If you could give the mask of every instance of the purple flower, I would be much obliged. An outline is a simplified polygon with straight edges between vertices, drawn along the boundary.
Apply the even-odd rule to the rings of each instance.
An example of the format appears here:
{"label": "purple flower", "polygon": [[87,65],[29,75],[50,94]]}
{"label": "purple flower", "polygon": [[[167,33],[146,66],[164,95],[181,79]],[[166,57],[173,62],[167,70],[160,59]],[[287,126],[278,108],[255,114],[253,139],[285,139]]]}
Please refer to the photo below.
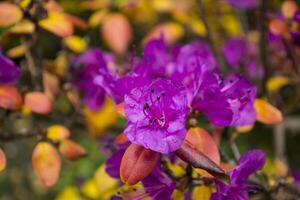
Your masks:
{"label": "purple flower", "polygon": [[136,143],[154,151],[164,153],[168,153],[177,150],[180,146],[185,137],[186,133],[185,123],[188,111],[186,95],[184,88],[175,84],[175,83],[168,79],[158,79],[150,84],[132,89],[130,93],[125,95],[125,113],[128,121],[124,132],[132,143]]}
{"label": "purple flower", "polygon": [[297,186],[300,187],[300,170],[296,170],[292,172],[292,175],[294,179]]}
{"label": "purple flower", "polygon": [[245,57],[248,53],[248,45],[246,40],[242,38],[236,37],[232,38],[231,38],[223,45],[222,50],[222,52],[225,58],[229,65],[236,67],[240,66],[243,62],[245,58]]}
{"label": "purple flower", "polygon": [[176,183],[169,178],[162,170],[160,166],[157,166],[152,172],[149,176],[142,180],[142,182],[148,195],[152,197],[153,200],[171,200],[171,198],[172,194],[175,189],[176,185]]}
{"label": "purple flower", "polygon": [[217,74],[213,73],[207,73],[204,77],[195,97],[192,103],[192,107],[204,113],[214,125],[222,127],[231,125],[232,126],[242,126],[252,124],[255,122],[256,113],[253,105],[256,95],[256,88],[244,78],[238,74],[234,74],[229,76],[223,81]]}
{"label": "purple flower", "polygon": [[168,52],[163,37],[159,38],[161,39],[155,39],[151,40],[146,44],[144,49],[143,50],[143,56],[139,63],[138,64],[134,69],[134,73],[141,76],[145,77],[145,76],[149,78],[150,79],[161,78],[166,76],[167,74],[167,68],[171,61],[171,56]]}
{"label": "purple flower", "polygon": [[259,3],[259,1],[257,0],[228,0],[229,3],[233,6],[240,9],[246,10],[253,9],[257,7],[258,7]]}
{"label": "purple flower", "polygon": [[238,166],[230,172],[230,177],[231,181],[229,185],[226,184],[218,180],[216,180],[216,184],[217,192],[213,193],[210,199],[213,200],[247,200],[248,198],[248,188],[247,181],[250,175],[261,169],[264,165],[265,161],[265,157],[264,153],[260,150],[251,150],[242,155],[238,162]]}
{"label": "purple flower", "polygon": [[210,47],[206,43],[199,41],[194,42],[186,45],[181,48],[178,54],[175,67],[171,73],[171,78],[176,81],[182,83],[186,87],[187,93],[188,103],[190,104],[195,95],[203,79],[206,72],[210,72],[216,69],[216,61],[212,53]]}
{"label": "purple flower", "polygon": [[227,62],[232,68],[237,69],[244,67],[246,71],[246,75],[247,75],[252,78],[261,78],[263,75],[263,70],[261,64],[257,61],[256,56],[257,50],[255,45],[247,41],[246,39],[238,37],[235,37],[231,38],[224,44],[222,48],[222,52]]}
{"label": "purple flower", "polygon": [[114,92],[116,79],[110,72],[107,67],[106,61],[102,52],[98,49],[91,49],[77,57],[73,62],[73,68],[74,80],[73,82],[76,87],[84,93],[84,102],[91,110],[96,111],[103,105],[105,98],[106,94],[112,98],[117,102],[120,102],[120,97]]}
{"label": "purple flower", "polygon": [[20,69],[13,61],[6,57],[1,53],[0,54],[0,84],[12,84],[16,83],[21,74],[21,70]]}

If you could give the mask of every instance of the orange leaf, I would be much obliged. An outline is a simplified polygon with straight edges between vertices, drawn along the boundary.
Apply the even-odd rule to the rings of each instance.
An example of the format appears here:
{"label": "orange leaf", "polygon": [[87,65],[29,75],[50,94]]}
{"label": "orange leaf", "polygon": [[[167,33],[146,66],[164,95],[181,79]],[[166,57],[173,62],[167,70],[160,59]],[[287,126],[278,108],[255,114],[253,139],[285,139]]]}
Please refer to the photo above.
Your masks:
{"label": "orange leaf", "polygon": [[0,86],[0,107],[5,109],[12,110],[14,111],[19,109],[22,107],[23,101],[21,94],[19,92],[14,86],[13,86],[4,85]]}
{"label": "orange leaf", "polygon": [[112,50],[118,54],[122,54],[125,53],[132,38],[132,30],[130,24],[128,20],[124,15],[120,14],[110,14],[105,17],[101,30],[103,38],[108,45]]}
{"label": "orange leaf", "polygon": [[160,157],[160,153],[145,148],[136,144],[131,144],[127,149],[124,154],[121,162],[120,171],[121,180],[125,183],[129,185],[133,185],[137,183],[143,179],[151,173],[156,166],[158,162]]}
{"label": "orange leaf", "polygon": [[0,27],[4,27],[9,26],[16,23],[16,22],[20,21],[23,15],[21,10],[15,5],[11,3],[5,2],[1,2],[0,5]]}
{"label": "orange leaf", "polygon": [[201,128],[190,128],[187,133],[185,140],[192,144],[196,149],[200,151],[205,155],[208,157],[217,164],[220,164],[220,156],[218,148],[214,140],[210,134],[205,130]]}
{"label": "orange leaf", "polygon": [[65,15],[66,14],[58,12],[52,11],[51,10],[48,14],[48,18],[39,21],[39,25],[46,30],[58,36],[63,37],[67,37],[73,34],[73,25],[68,19]]}
{"label": "orange leaf", "polygon": [[[218,147],[211,135],[201,128],[190,128],[187,133],[185,140],[191,144],[199,151],[209,158],[218,165],[220,165],[220,156],[219,152]],[[204,176],[210,177],[209,176],[205,171],[204,171],[200,169],[196,169],[196,171]]]}
{"label": "orange leaf", "polygon": [[44,91],[47,96],[52,100],[54,99],[59,92],[60,88],[60,82],[57,76],[54,75],[46,71],[44,71],[43,74],[43,81]]}
{"label": "orange leaf", "polygon": [[69,129],[64,126],[60,125],[54,125],[49,127],[48,126],[47,133],[47,137],[53,141],[54,142],[58,142],[68,138],[70,136],[70,132]]}
{"label": "orange leaf", "polygon": [[182,37],[184,32],[183,27],[179,24],[171,22],[166,23],[160,24],[153,28],[144,40],[144,44],[148,42],[149,40],[162,37],[162,35],[164,39],[167,44],[172,44],[177,41],[180,37]]}
{"label": "orange leaf", "polygon": [[85,149],[78,144],[68,139],[67,139],[60,141],[59,149],[60,153],[66,158],[70,160],[75,160],[86,155],[87,154]]}
{"label": "orange leaf", "polygon": [[6,166],[7,161],[6,156],[3,150],[0,148],[0,172],[4,170]]}
{"label": "orange leaf", "polygon": [[76,27],[83,29],[86,29],[88,26],[88,24],[83,20],[78,17],[77,17],[73,15],[65,14],[65,16],[68,20],[69,21]]}
{"label": "orange leaf", "polygon": [[32,111],[39,114],[48,114],[52,109],[52,103],[49,97],[45,94],[41,92],[30,92],[25,95],[25,105]]}
{"label": "orange leaf", "polygon": [[278,124],[282,122],[283,121],[283,117],[281,111],[276,108],[270,104],[266,101],[262,99],[256,99],[254,105],[256,110],[257,116],[257,121],[269,125]]}
{"label": "orange leaf", "polygon": [[120,117],[121,116],[125,118],[125,104],[123,103],[118,104],[116,105],[117,111]]}
{"label": "orange leaf", "polygon": [[32,164],[36,175],[43,185],[47,187],[51,187],[52,186],[58,181],[61,168],[61,161],[59,155],[57,151],[53,146],[46,142],[39,142],[34,149],[32,156]]}

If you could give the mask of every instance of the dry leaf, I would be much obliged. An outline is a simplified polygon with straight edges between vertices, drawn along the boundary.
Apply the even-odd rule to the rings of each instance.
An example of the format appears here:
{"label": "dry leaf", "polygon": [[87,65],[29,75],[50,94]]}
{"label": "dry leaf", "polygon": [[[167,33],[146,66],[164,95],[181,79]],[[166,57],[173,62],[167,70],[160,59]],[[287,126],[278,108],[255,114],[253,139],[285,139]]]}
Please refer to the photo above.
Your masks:
{"label": "dry leaf", "polygon": [[52,186],[58,181],[60,173],[61,167],[61,161],[58,153],[56,149],[50,144],[46,142],[39,142],[34,149],[32,156],[32,164],[36,175],[43,185],[47,187],[51,187]]}

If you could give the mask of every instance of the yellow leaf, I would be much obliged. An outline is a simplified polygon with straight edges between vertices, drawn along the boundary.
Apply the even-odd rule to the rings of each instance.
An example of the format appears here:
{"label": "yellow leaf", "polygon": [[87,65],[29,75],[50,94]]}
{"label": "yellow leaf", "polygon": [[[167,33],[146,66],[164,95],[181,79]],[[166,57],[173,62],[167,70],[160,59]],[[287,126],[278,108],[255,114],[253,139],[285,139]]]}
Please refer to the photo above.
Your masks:
{"label": "yellow leaf", "polygon": [[180,165],[174,164],[169,161],[167,161],[167,165],[169,169],[173,172],[174,175],[178,177],[182,176],[186,173],[185,171]]}
{"label": "yellow leaf", "polygon": [[76,53],[80,53],[86,50],[87,46],[87,44],[84,38],[82,38],[78,36],[71,36],[64,38],[64,42],[67,47]]}
{"label": "yellow leaf", "polygon": [[7,56],[11,58],[15,58],[20,57],[24,55],[27,49],[27,46],[23,44],[22,43],[21,45],[14,47],[10,49],[6,52]]}
{"label": "yellow leaf", "polygon": [[114,52],[118,54],[122,54],[125,53],[132,38],[132,31],[131,26],[128,20],[124,15],[116,13],[114,13],[106,16],[101,29],[102,36],[105,41],[108,45]]}
{"label": "yellow leaf", "polygon": [[173,191],[175,192],[172,193],[172,199],[175,200],[184,200],[185,199],[184,194],[183,192],[177,189]]}
{"label": "yellow leaf", "polygon": [[192,194],[192,199],[207,200],[209,200],[212,193],[214,192],[212,188],[208,186],[203,185],[201,186],[195,187]]}
{"label": "yellow leaf", "polygon": [[223,28],[231,35],[236,35],[240,34],[242,29],[241,30],[241,26],[239,22],[235,16],[231,15],[225,15],[220,18],[221,22],[222,25],[223,23]]}
{"label": "yellow leaf", "polygon": [[96,12],[91,15],[88,22],[89,26],[93,28],[99,26],[103,21],[108,12],[107,10],[100,10]]}
{"label": "yellow leaf", "polygon": [[56,150],[52,145],[46,142],[39,142],[34,149],[32,156],[32,164],[36,175],[41,182],[44,186],[49,187],[53,186],[58,181],[61,167],[61,161],[57,151]]}
{"label": "yellow leaf", "polygon": [[272,92],[276,92],[281,88],[286,85],[290,82],[288,78],[283,76],[277,76],[270,78],[267,82],[267,87],[268,91]]}
{"label": "yellow leaf", "polygon": [[118,185],[118,180],[111,177],[106,173],[105,169],[105,165],[102,165],[96,170],[94,178],[97,184],[98,190],[100,195],[102,199],[109,199],[110,196],[116,193],[117,190],[119,186]]}
{"label": "yellow leaf", "polygon": [[28,20],[24,20],[16,24],[11,28],[9,30],[10,33],[19,34],[29,34],[33,33],[35,29],[35,25],[31,22]]}
{"label": "yellow leaf", "polygon": [[245,125],[247,126],[237,127],[236,128],[239,133],[244,133],[248,132],[252,130],[254,126],[252,125]]}
{"label": "yellow leaf", "polygon": [[68,62],[65,54],[63,53],[59,53],[59,54],[54,61],[54,72],[58,75],[62,77],[66,74],[67,68],[67,62]]}
{"label": "yellow leaf", "polygon": [[171,0],[152,0],[153,7],[156,11],[161,12],[166,12],[171,11],[174,6],[174,2]]}
{"label": "yellow leaf", "polygon": [[6,156],[3,150],[0,148],[0,172],[4,170],[6,167],[6,165],[7,161]]}
{"label": "yellow leaf", "polygon": [[270,104],[266,101],[262,99],[256,99],[254,104],[257,115],[257,121],[269,125],[278,124],[282,122],[283,121],[283,117],[281,112],[276,108]]}
{"label": "yellow leaf", "polygon": [[99,192],[97,183],[95,179],[91,179],[89,180],[88,180],[82,185],[80,189],[85,196],[92,199],[96,199],[96,198],[100,197],[100,193]]}
{"label": "yellow leaf", "polygon": [[12,25],[16,23],[21,20],[23,15],[22,12],[19,7],[11,3],[5,2],[0,2],[0,27],[4,27]]}
{"label": "yellow leaf", "polygon": [[77,188],[73,186],[69,186],[65,188],[64,187],[63,191],[61,191],[55,199],[56,200],[83,200],[83,197],[82,199]]}
{"label": "yellow leaf", "polygon": [[93,136],[100,136],[103,132],[105,130],[115,124],[116,124],[118,115],[117,111],[116,106],[112,100],[108,98],[107,98],[103,106],[99,111],[95,112],[92,111],[87,108],[85,110],[85,115],[87,124],[89,129]]}
{"label": "yellow leaf", "polygon": [[31,2],[31,0],[21,0],[19,4],[22,8],[24,8],[28,7],[28,6]]}
{"label": "yellow leaf", "polygon": [[72,35],[73,33],[73,26],[71,22],[67,19],[63,13],[58,12],[54,11],[50,11],[48,14],[48,18],[39,21],[39,25],[46,30],[58,36],[63,37],[67,37]]}
{"label": "yellow leaf", "polygon": [[166,43],[168,44],[172,44],[177,41],[177,40],[183,36],[184,30],[182,26],[180,24],[172,22],[168,22],[166,23],[160,24],[153,28],[143,41],[144,44],[150,40],[152,39],[159,38],[162,36],[164,37]]}
{"label": "yellow leaf", "polygon": [[70,133],[69,129],[64,126],[60,125],[54,125],[49,127],[48,126],[47,133],[47,137],[54,142],[59,142],[65,139],[69,138],[70,134]]}
{"label": "yellow leaf", "polygon": [[199,19],[190,19],[188,23],[189,23],[194,33],[195,32],[197,35],[202,36],[206,36],[207,33],[206,30],[204,23]]}

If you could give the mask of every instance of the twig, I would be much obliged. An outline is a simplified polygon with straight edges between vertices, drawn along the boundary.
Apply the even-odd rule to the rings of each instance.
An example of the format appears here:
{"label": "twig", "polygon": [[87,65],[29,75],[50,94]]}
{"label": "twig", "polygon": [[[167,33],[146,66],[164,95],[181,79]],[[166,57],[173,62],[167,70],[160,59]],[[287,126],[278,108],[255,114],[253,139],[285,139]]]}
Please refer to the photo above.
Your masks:
{"label": "twig", "polygon": [[212,48],[213,53],[223,69],[224,71],[225,69],[227,64],[224,59],[218,52],[214,43],[214,42],[213,38],[212,33],[209,27],[204,5],[203,0],[198,0],[198,5],[200,16],[204,24],[207,34],[207,39],[210,44]]}
{"label": "twig", "polygon": [[259,44],[260,54],[261,63],[262,63],[264,71],[264,75],[263,79],[261,83],[261,94],[265,94],[266,92],[266,83],[269,77],[269,66],[267,58],[267,49],[266,34],[267,32],[265,24],[264,24],[266,20],[265,13],[267,9],[267,0],[261,0],[260,15],[259,25],[260,33],[260,40]]}

